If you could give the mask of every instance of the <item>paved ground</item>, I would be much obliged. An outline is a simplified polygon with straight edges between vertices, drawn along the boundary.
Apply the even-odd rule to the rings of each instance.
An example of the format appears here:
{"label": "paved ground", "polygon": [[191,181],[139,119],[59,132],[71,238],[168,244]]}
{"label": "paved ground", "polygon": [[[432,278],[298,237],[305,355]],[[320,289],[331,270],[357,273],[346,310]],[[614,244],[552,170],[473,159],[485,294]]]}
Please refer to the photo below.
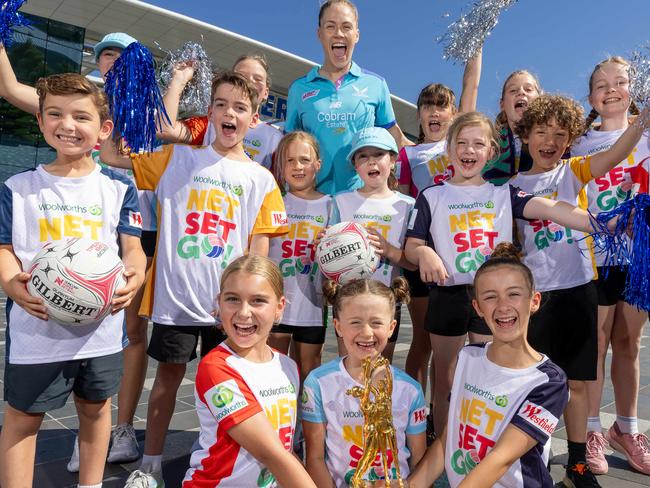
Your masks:
{"label": "paved ground", "polygon": [[[51,488],[76,487],[77,477],[67,472],[65,467],[72,447],[76,430],[78,426],[73,403],[69,402],[62,408],[47,414],[37,444],[37,462],[34,486],[40,488]],[[172,420],[166,443],[164,463],[166,486],[170,488],[178,487],[188,465],[189,451],[198,431],[198,420],[194,410],[193,379],[196,368],[195,362],[188,367],[188,372],[178,393],[175,413]],[[618,453],[608,455],[610,470],[608,475],[599,477],[601,486],[627,488],[650,486],[650,478],[632,470]],[[640,429],[650,435],[650,347],[650,337],[644,337],[641,354],[641,384],[639,400]],[[156,362],[150,361],[145,388],[137,410],[134,424],[139,438],[142,442],[146,422],[147,402],[155,373]],[[563,475],[562,463],[566,461],[565,431],[561,423],[553,438],[553,454],[552,473],[556,481],[560,481]],[[137,467],[136,463],[129,465],[106,465],[104,488],[122,487],[129,472]],[[395,365],[403,367],[411,336],[410,322],[406,312],[395,356]],[[607,383],[603,397],[602,418],[604,426],[609,427],[614,419],[613,391]],[[336,342],[333,331],[329,329],[324,354],[324,361],[336,357]],[[0,323],[0,354],[4,355],[5,340],[4,331],[6,325],[3,319]],[[3,419],[4,403],[0,403],[0,425]],[[4,310],[4,298],[0,296],[0,309]],[[116,402],[113,406],[114,422],[116,415]],[[0,373],[0,383],[4,375]],[[436,483],[442,487],[446,484]],[[2,362],[0,369],[5,368]]]}

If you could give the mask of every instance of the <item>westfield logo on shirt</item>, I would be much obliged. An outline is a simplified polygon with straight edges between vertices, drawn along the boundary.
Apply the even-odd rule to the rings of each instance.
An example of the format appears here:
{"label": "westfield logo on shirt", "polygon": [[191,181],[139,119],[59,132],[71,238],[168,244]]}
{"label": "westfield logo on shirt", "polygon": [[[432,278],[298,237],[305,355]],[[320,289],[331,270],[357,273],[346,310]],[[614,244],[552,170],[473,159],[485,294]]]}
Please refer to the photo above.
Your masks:
{"label": "westfield logo on shirt", "polygon": [[519,410],[518,415],[533,426],[548,433],[549,435],[553,433],[556,427],[558,420],[552,413],[540,406],[531,402],[525,402]]}

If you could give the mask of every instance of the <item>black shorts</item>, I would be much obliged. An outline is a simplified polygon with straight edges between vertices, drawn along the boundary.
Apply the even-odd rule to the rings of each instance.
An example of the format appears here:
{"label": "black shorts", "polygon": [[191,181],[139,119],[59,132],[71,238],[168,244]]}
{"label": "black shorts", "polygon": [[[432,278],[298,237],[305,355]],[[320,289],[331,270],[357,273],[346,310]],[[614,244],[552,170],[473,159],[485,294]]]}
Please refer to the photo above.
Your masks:
{"label": "black shorts", "polygon": [[123,352],[119,352],[109,355],[91,358],[39,364],[5,364],[4,381],[4,399],[16,410],[29,413],[42,413],[63,407],[72,392],[78,397],[91,402],[98,402],[106,400],[118,392],[123,370]]}
{"label": "black shorts", "polygon": [[597,267],[598,279],[595,281],[597,289],[598,299],[598,305],[605,306],[610,306],[614,305],[619,301],[624,301],[624,294],[628,268],[626,267],[612,266],[610,267]]}
{"label": "black shorts", "polygon": [[[391,335],[388,340],[388,343],[393,343],[397,342],[401,321],[401,303],[397,303],[394,318],[396,321],[396,325]],[[338,338],[342,337],[336,332],[335,328],[335,333]]]}
{"label": "black shorts", "polygon": [[564,371],[570,380],[583,381],[595,380],[597,373],[598,341],[597,336],[597,290],[593,281],[582,285],[567,289],[543,292],[540,309],[531,318],[528,333],[528,341],[533,348],[545,354]]}
{"label": "black shorts", "polygon": [[141,239],[141,244],[144,252],[147,257],[153,257],[155,252],[157,233],[156,231],[142,231],[140,241]]}
{"label": "black shorts", "polygon": [[429,296],[429,289],[428,285],[421,280],[420,274],[419,270],[412,271],[404,269],[404,276],[409,283],[410,291],[410,296],[413,298],[420,298]]}
{"label": "black shorts", "polygon": [[295,326],[283,324],[273,325],[270,333],[278,333],[291,334],[291,336],[294,341],[308,344],[315,344],[319,345],[325,343],[326,327],[322,326]]}
{"label": "black shorts", "polygon": [[201,357],[203,357],[224,340],[226,336],[221,329],[214,325],[198,326],[177,326],[154,323],[151,337],[147,351],[148,355],[159,362],[182,364],[188,363],[197,357],[196,350],[200,336],[201,340]]}
{"label": "black shorts", "polygon": [[451,337],[462,336],[469,332],[486,335],[491,335],[491,331],[483,319],[477,314],[472,305],[472,294],[470,285],[455,285],[453,286],[431,286],[429,290],[429,299],[424,328],[432,334]]}

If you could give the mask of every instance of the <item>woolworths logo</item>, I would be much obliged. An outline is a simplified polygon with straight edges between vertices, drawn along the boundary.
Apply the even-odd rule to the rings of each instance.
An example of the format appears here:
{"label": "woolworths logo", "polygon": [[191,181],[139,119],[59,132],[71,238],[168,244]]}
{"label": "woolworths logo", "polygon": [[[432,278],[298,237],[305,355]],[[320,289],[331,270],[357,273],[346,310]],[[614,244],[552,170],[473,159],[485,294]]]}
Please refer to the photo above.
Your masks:
{"label": "woolworths logo", "polygon": [[72,205],[60,203],[49,203],[45,202],[38,204],[38,209],[42,212],[48,211],[61,212],[65,212],[80,213],[84,214],[88,213],[94,216],[102,215],[103,211],[102,207],[96,204],[91,206],[77,205]]}
{"label": "woolworths logo", "polygon": [[234,185],[230,183],[214,179],[210,177],[204,176],[194,176],[193,181],[196,183],[208,184],[226,190],[230,191],[236,195],[240,197],[243,193],[243,189],[242,185]]}
{"label": "woolworths logo", "polygon": [[466,209],[485,208],[490,209],[494,208],[494,202],[490,200],[486,202],[479,202],[465,203],[449,204],[447,208],[451,210]]}
{"label": "woolworths logo", "polygon": [[390,215],[381,215],[359,214],[354,214],[353,218],[356,220],[357,219],[370,220],[387,222],[391,222],[392,220],[392,216]]}
{"label": "woolworths logo", "polygon": [[224,386],[219,386],[216,390],[212,397],[212,401],[215,406],[219,408],[223,408],[230,404],[233,400],[234,396],[233,392],[228,388]]}
{"label": "woolworths logo", "polygon": [[315,217],[314,216],[314,220],[319,223],[323,224],[325,220],[323,216],[319,215]]}

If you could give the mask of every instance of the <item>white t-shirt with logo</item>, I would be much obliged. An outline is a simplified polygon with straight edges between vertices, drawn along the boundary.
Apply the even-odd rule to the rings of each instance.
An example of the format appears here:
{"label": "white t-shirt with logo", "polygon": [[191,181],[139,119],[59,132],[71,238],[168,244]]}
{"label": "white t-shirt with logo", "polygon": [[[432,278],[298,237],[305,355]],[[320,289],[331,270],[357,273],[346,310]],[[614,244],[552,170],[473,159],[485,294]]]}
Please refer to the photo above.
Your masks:
{"label": "white t-shirt with logo", "polygon": [[276,262],[284,278],[284,291],[287,303],[281,321],[283,325],[302,326],[321,326],[323,321],[322,275],[315,257],[315,249],[313,242],[318,233],[329,225],[333,208],[333,198],[327,195],[315,200],[305,200],[288,192],[284,197],[289,229],[288,234],[271,239],[269,254],[269,258]]}
{"label": "white t-shirt with logo", "polygon": [[[141,236],[141,218],[138,208],[137,193],[133,183],[121,175],[97,165],[91,173],[82,177],[61,177],[50,174],[41,166],[10,177],[0,188],[0,244],[10,244],[24,271],[28,271],[35,256],[47,242],[63,241],[73,237],[83,237],[104,242],[117,254],[119,234]],[[10,364],[37,364],[97,357],[116,353],[122,350],[122,327],[124,312],[108,316],[99,323],[80,326],[63,325],[52,320],[44,321],[29,314],[16,304],[10,307],[7,331],[7,352]]]}
{"label": "white t-shirt with logo", "polygon": [[211,313],[214,309],[221,274],[228,264],[247,250],[252,234],[282,234],[287,232],[285,209],[280,192],[271,173],[257,163],[230,160],[218,154],[211,146],[199,147],[180,145],[167,145],[159,151],[131,156],[138,188],[155,190],[159,206],[158,225],[159,233],[154,272],[146,284],[141,314],[150,317],[156,323],[167,325],[215,325],[215,319]]}
{"label": "white t-shirt with logo", "polygon": [[[266,168],[270,170],[273,159],[273,155],[282,137],[282,132],[269,124],[265,123],[260,123],[247,131],[243,141],[244,150],[251,159],[257,162]],[[203,141],[203,145],[207,146],[212,144],[216,137],[216,131],[212,123],[208,121],[208,126]]]}
{"label": "white t-shirt with logo", "polygon": [[471,284],[477,269],[490,255],[498,243],[512,240],[512,218],[523,218],[524,207],[532,196],[510,185],[496,186],[487,182],[478,186],[455,185],[449,182],[444,182],[421,191],[418,197],[414,212],[413,224],[407,232],[407,236],[426,241],[441,258],[449,276],[443,286]]}
{"label": "white t-shirt with logo", "polygon": [[[516,219],[519,237],[524,253],[523,261],[533,273],[536,290],[543,291],[566,289],[582,285],[592,280],[595,274],[593,256],[590,246],[587,241],[580,242],[586,235],[582,232],[570,229],[548,220],[534,220]],[[577,157],[566,160],[560,160],[557,167],[551,171],[535,174],[519,173],[511,180],[511,184],[532,195],[566,202],[584,209],[587,203],[584,187],[592,178],[590,166],[590,157]]]}
{"label": "white t-shirt with logo", "polygon": [[[411,197],[395,192],[388,198],[366,198],[356,190],[347,192],[339,193],[334,197],[340,222],[353,221],[363,225],[368,228],[374,228],[393,246],[402,250],[410,217],[416,201]],[[372,278],[390,286],[393,279],[400,275],[400,268],[393,265],[388,259],[382,259]]]}
{"label": "white t-shirt with logo", "polygon": [[488,359],[487,354],[491,343],[465,346],[459,354],[452,387],[449,407],[445,453],[445,470],[451,487],[457,487],[475,466],[488,455],[508,426],[513,425],[536,441],[536,445],[513,464],[494,486],[504,488],[553,487],[553,481],[547,469],[552,434],[568,401],[568,388],[566,374],[545,356],[539,363],[524,369],[512,369],[499,366]]}
{"label": "white t-shirt with logo", "polygon": [[[611,210],[624,201],[628,200],[638,193],[648,193],[649,189],[650,155],[650,139],[645,132],[639,142],[630,155],[605,175],[597,178],[587,184],[588,210],[595,215],[601,212]],[[623,129],[611,131],[600,131],[591,129],[572,146],[571,155],[590,155],[607,150],[617,141],[624,131]],[[604,264],[605,254],[596,252],[596,262],[599,267]]]}
{"label": "white t-shirt with logo", "polygon": [[182,488],[202,488],[208,486],[217,486],[227,488],[255,487],[274,488],[279,485],[270,471],[228,435],[228,430],[259,413],[264,412],[287,451],[291,451],[297,416],[297,393],[299,389],[299,377],[296,363],[288,357],[273,350],[272,360],[262,363],[252,362],[239,356],[223,342],[202,359],[197,370],[195,386],[196,409],[200,424],[199,449],[191,454],[190,465],[182,484]]}
{"label": "white t-shirt with logo", "polygon": [[447,156],[445,139],[440,141],[431,143],[424,143],[413,146],[405,146],[400,150],[397,162],[397,177],[400,185],[408,185],[410,195],[416,197],[425,188],[432,185],[440,183],[450,178],[453,174],[453,168]]}
{"label": "white t-shirt with logo", "polygon": [[[325,448],[327,466],[337,488],[346,488],[363,453],[363,415],[360,409],[359,399],[345,393],[350,387],[364,387],[351,377],[345,368],[342,358],[338,358],[310,372],[303,386],[301,414],[304,421],[315,423],[326,424]],[[393,378],[392,407],[393,421],[396,433],[396,442],[399,447],[399,463],[402,479],[408,477],[410,452],[406,444],[406,435],[422,434],[426,429],[426,409],[421,387],[417,382],[400,370],[391,366]],[[368,480],[384,479],[384,473],[379,454],[364,478]],[[392,456],[388,456],[391,460],[389,467],[395,476],[395,471],[392,467]]]}

